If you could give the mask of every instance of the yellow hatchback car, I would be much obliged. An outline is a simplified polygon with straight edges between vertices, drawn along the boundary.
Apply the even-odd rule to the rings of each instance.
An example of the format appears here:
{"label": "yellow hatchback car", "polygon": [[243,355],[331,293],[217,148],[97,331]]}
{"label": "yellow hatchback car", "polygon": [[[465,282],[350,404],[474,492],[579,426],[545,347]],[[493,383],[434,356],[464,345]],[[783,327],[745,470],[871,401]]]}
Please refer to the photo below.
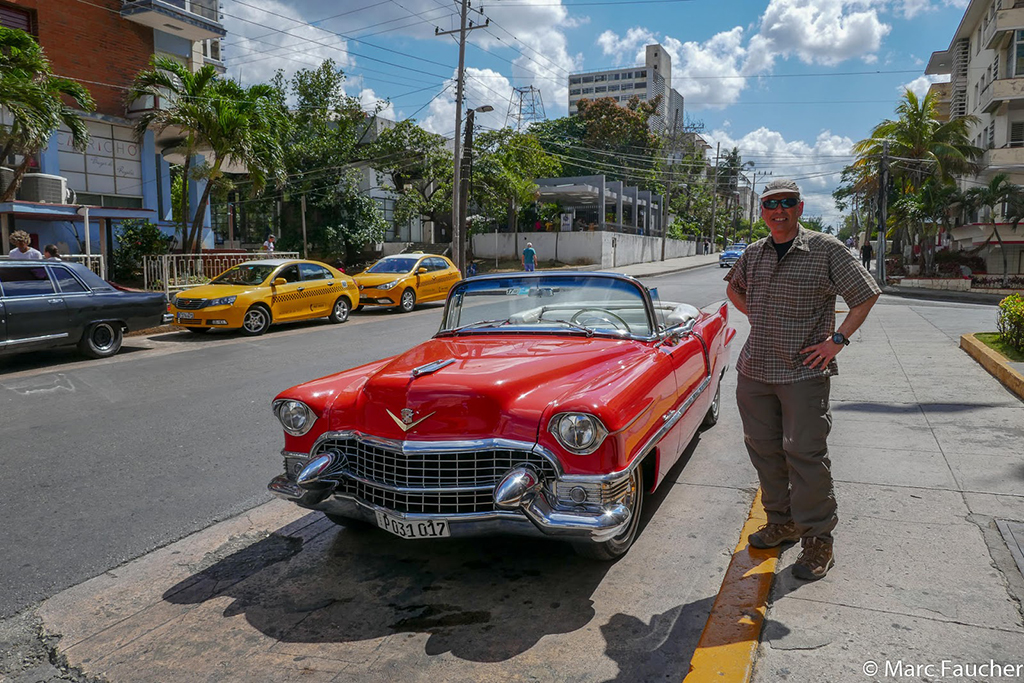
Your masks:
{"label": "yellow hatchback car", "polygon": [[444,300],[452,286],[461,280],[461,274],[451,261],[443,256],[418,253],[390,255],[379,260],[363,272],[353,276],[359,288],[359,303],[355,311],[364,306],[379,306],[396,307],[403,312],[411,312],[419,302]]}
{"label": "yellow hatchback car", "polygon": [[352,278],[322,263],[304,260],[267,259],[248,262],[234,266],[204,285],[181,292],[172,298],[170,308],[174,323],[196,333],[206,332],[212,328],[239,329],[243,334],[254,336],[263,334],[272,323],[327,317],[333,323],[344,323],[358,300],[358,290]]}

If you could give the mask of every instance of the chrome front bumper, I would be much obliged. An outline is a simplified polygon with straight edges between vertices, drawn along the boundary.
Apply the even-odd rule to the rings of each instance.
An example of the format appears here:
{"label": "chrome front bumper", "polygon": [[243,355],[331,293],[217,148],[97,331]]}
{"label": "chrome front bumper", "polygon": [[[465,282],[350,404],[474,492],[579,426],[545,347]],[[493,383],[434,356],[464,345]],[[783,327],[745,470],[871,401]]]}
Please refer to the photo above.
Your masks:
{"label": "chrome front bumper", "polygon": [[[615,502],[603,505],[571,506],[560,504],[552,493],[549,482],[544,482],[532,469],[518,468],[510,471],[494,489],[496,510],[475,513],[443,514],[402,513],[374,505],[347,494],[335,492],[331,481],[308,476],[317,459],[313,459],[298,479],[303,485],[291,481],[287,475],[279,475],[270,482],[268,489],[274,495],[305,508],[360,520],[376,525],[376,512],[380,511],[413,522],[444,520],[448,522],[452,537],[467,537],[507,533],[518,535],[548,537],[603,542],[620,534],[629,523],[632,513],[625,505]],[[589,477],[572,476],[566,485],[609,484],[609,477]],[[632,471],[620,473],[623,479],[628,478]]]}

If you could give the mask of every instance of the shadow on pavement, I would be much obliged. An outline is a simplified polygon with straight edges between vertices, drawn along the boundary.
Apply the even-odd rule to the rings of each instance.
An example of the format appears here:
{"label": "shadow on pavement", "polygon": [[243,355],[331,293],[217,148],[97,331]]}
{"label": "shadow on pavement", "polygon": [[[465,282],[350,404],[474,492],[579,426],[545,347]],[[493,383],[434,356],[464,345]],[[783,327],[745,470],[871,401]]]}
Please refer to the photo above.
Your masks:
{"label": "shadow on pavement", "polygon": [[940,403],[918,402],[903,404],[867,402],[843,402],[833,404],[831,408],[832,412],[850,412],[892,414],[930,412],[939,412],[958,413],[998,407],[1004,404],[992,403]]}
{"label": "shadow on pavement", "polygon": [[[243,615],[256,630],[285,644],[342,644],[359,649],[361,643],[399,634],[429,634],[423,650],[402,652],[401,640],[391,642],[388,657],[401,666],[403,658],[446,653],[474,662],[503,662],[528,651],[545,636],[570,633],[586,627],[597,616],[592,597],[612,565],[576,557],[564,542],[512,536],[408,542],[372,528],[341,528],[314,512],[260,541],[204,563],[192,575],[165,592],[162,599],[175,604],[199,604],[217,598],[231,598],[223,617]],[[672,674],[685,671],[713,596],[688,606],[674,608],[644,624],[629,614],[618,614],[600,628],[608,639],[608,654],[622,665],[623,670],[666,666]],[[640,533],[673,487],[668,484],[647,498]],[[629,632],[654,643],[646,654],[623,647],[619,639]],[[699,441],[696,437],[668,476],[667,484],[675,480]],[[679,640],[674,637],[680,630],[690,636]],[[649,661],[652,652],[662,653]]]}

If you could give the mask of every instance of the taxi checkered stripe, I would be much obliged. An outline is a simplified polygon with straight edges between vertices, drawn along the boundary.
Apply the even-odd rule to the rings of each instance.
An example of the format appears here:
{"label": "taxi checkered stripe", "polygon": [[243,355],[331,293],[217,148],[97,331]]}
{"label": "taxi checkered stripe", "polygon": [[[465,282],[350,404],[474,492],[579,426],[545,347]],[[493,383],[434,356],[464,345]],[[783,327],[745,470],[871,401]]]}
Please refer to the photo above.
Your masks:
{"label": "taxi checkered stripe", "polygon": [[287,302],[322,296],[328,293],[329,288],[325,286],[314,289],[307,289],[303,291],[297,291],[284,294],[276,294],[272,296],[273,303],[283,302]]}

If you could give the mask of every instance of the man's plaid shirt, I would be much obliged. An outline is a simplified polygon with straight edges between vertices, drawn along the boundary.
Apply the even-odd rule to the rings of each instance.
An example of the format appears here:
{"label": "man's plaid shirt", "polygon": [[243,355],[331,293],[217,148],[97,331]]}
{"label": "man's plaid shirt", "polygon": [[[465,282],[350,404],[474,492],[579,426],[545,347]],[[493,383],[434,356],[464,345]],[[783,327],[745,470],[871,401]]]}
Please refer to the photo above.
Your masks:
{"label": "man's plaid shirt", "polygon": [[769,384],[788,384],[839,372],[834,358],[825,371],[802,365],[807,354],[800,354],[800,350],[824,341],[835,332],[835,297],[840,294],[851,308],[859,305],[881,291],[871,276],[844,245],[836,237],[800,228],[788,252],[779,260],[770,236],[749,246],[724,279],[745,296],[751,332],[737,362],[737,372],[753,380]]}

